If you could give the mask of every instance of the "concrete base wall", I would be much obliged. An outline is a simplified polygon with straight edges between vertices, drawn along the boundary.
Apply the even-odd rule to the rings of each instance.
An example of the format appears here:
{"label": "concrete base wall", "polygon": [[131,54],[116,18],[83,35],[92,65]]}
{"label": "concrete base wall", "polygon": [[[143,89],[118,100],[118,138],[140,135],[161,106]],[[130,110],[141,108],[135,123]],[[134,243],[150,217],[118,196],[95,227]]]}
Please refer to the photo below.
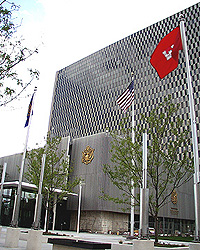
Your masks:
{"label": "concrete base wall", "polygon": [[19,243],[20,229],[18,228],[9,228],[8,226],[7,231],[5,242],[5,246],[11,248],[17,248]]}
{"label": "concrete base wall", "polygon": [[200,250],[200,244],[198,243],[190,243],[189,248],[189,250]]}
{"label": "concrete base wall", "polygon": [[29,230],[28,234],[27,245],[26,249],[29,250],[41,250],[42,246],[42,231],[40,230]]}
{"label": "concrete base wall", "polygon": [[[129,218],[127,214],[109,212],[95,211],[83,211],[81,212],[80,221],[80,231],[98,232],[101,233],[108,233],[109,231],[115,233],[128,231]],[[70,224],[70,230],[76,230],[77,224],[77,212],[73,212],[71,213]]]}
{"label": "concrete base wall", "polygon": [[163,247],[154,247],[154,250],[189,250],[189,246],[187,247],[180,247],[174,248],[176,247],[171,248]]}
{"label": "concrete base wall", "polygon": [[133,244],[132,245],[124,244],[112,244],[111,250],[154,250],[154,242],[149,240],[133,240]]}

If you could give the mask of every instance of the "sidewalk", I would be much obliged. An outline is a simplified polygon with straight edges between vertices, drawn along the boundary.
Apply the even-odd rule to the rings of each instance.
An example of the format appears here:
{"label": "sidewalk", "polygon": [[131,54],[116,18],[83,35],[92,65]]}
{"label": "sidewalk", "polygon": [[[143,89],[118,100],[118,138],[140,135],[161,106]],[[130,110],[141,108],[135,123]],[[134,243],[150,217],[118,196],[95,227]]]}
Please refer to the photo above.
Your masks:
{"label": "sidewalk", "polygon": [[[59,233],[57,234],[62,235],[64,236],[53,235],[48,237],[54,238],[55,237],[67,237],[75,239],[90,241],[95,242],[115,243],[119,243],[119,241],[126,243],[130,242],[123,236],[121,235],[99,234],[83,233],[81,233],[77,234],[76,232],[68,231],[53,231],[54,234]],[[11,249],[16,250],[26,250],[27,242],[26,240],[19,240],[19,243],[18,248],[11,248],[5,247],[5,241],[7,228],[6,227],[2,227],[2,229],[0,233],[0,250],[7,250]],[[52,244],[46,243],[42,243],[42,250],[52,250],[53,248]],[[184,242],[176,242],[176,244],[181,244]],[[22,231],[28,231],[28,229],[22,229]],[[188,245],[190,244],[185,242],[186,243],[183,244]],[[161,248],[154,248],[156,249],[160,249]],[[166,249],[167,248],[163,248],[161,249]],[[47,237],[49,236],[44,236]],[[188,249],[190,248],[185,248]]]}
{"label": "sidewalk", "polygon": [[[120,240],[124,241],[125,239],[123,236],[111,235],[98,234],[82,233],[77,234],[76,232],[68,231],[53,231],[54,234],[58,233],[60,235],[67,235],[65,236],[60,236],[56,235],[48,236],[53,238],[56,237],[68,237],[77,239],[90,241],[97,242],[115,243],[119,243]],[[0,233],[0,250],[6,250],[4,249],[10,250],[8,249],[19,250],[26,250],[27,242],[26,240],[19,240],[19,243],[18,248],[11,248],[5,247],[6,229],[7,231],[6,227],[2,227],[2,229]],[[46,243],[42,243],[42,250],[52,250],[53,248],[52,244]],[[22,231],[28,231],[28,229],[22,229]]]}

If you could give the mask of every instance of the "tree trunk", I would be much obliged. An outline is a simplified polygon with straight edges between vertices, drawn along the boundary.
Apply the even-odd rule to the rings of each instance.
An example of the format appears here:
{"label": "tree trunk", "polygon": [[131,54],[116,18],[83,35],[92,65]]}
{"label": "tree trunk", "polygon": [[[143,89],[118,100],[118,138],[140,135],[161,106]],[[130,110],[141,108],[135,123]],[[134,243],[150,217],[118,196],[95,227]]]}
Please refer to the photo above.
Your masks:
{"label": "tree trunk", "polygon": [[154,216],[155,222],[155,243],[159,242],[158,241],[158,214],[155,214],[155,218]]}
{"label": "tree trunk", "polygon": [[50,214],[50,207],[48,204],[47,210],[47,214],[46,227],[46,233],[48,233],[49,228]]}

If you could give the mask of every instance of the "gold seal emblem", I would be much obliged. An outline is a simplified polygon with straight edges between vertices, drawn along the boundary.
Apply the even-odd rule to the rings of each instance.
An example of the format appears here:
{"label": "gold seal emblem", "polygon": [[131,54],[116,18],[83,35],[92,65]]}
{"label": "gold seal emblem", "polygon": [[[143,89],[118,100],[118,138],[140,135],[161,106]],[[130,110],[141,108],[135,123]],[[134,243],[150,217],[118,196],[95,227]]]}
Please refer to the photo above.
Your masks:
{"label": "gold seal emblem", "polygon": [[96,149],[93,149],[89,146],[85,147],[87,148],[82,152],[82,163],[83,163],[87,165],[93,160],[94,156],[94,150]]}
{"label": "gold seal emblem", "polygon": [[175,190],[174,189],[171,195],[171,200],[173,204],[177,204],[177,194]]}

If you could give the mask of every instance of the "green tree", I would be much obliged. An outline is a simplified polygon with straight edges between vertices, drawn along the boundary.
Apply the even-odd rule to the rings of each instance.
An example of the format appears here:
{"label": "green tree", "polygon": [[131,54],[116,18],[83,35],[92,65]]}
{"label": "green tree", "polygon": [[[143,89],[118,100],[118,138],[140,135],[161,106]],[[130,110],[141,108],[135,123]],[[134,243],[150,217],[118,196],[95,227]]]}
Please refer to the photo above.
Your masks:
{"label": "green tree", "polygon": [[[113,137],[111,149],[111,164],[104,167],[104,171],[108,176],[113,184],[123,191],[123,197],[112,197],[104,193],[104,198],[116,202],[130,204],[131,191],[134,183],[134,187],[140,187],[142,182],[142,135],[145,130],[148,135],[148,156],[147,163],[149,196],[149,213],[154,218],[155,226],[155,241],[158,242],[158,217],[160,209],[169,202],[171,194],[182,185],[190,180],[193,175],[193,160],[189,157],[190,145],[190,135],[188,126],[184,122],[178,115],[178,105],[173,104],[170,97],[169,97],[155,109],[151,111],[148,117],[141,115],[140,123],[135,129],[135,144],[132,143],[131,134],[131,130],[127,128],[126,122],[122,122],[120,131],[122,135],[118,136],[116,133],[112,134]],[[135,201],[135,205],[139,205],[139,195],[137,191],[134,197]]]}
{"label": "green tree", "polygon": [[[4,105],[10,102],[18,97],[24,89],[26,89],[28,85],[30,85],[33,80],[34,79],[39,77],[39,73],[37,70],[29,69],[28,70],[30,74],[30,78],[28,82],[24,83],[20,77],[16,70],[17,70],[18,66],[20,65],[34,54],[38,53],[38,49],[30,49],[23,45],[23,39],[16,36],[17,29],[19,25],[14,23],[15,19],[13,17],[13,13],[19,9],[19,7],[13,3],[9,2],[5,0],[0,3],[0,106]],[[18,89],[18,93],[16,93],[16,89]]]}
{"label": "green tree", "polygon": [[[49,227],[50,215],[52,211],[53,207],[55,203],[60,201],[63,197],[68,195],[69,191],[70,193],[74,187],[79,184],[80,180],[79,178],[75,178],[69,181],[69,175],[73,170],[69,165],[69,160],[66,154],[66,150],[60,150],[59,146],[61,142],[61,137],[57,137],[51,138],[48,134],[46,144],[43,148],[34,149],[27,153],[26,159],[27,161],[27,170],[24,175],[28,182],[34,184],[39,187],[40,174],[41,170],[42,158],[43,154],[46,154],[46,159],[45,164],[42,194],[43,194],[43,203],[47,211],[47,217],[46,232],[48,232]],[[60,193],[58,195],[57,201],[54,198],[56,189],[60,189]]]}

